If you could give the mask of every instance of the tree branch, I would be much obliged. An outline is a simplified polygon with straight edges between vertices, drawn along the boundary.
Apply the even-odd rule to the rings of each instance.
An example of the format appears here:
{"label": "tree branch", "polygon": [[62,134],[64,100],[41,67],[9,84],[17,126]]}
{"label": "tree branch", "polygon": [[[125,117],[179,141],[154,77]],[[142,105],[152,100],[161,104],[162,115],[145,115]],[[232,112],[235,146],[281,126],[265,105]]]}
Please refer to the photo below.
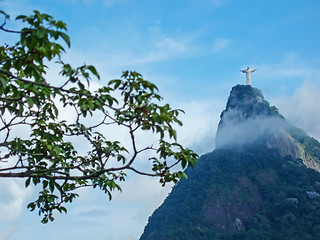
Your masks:
{"label": "tree branch", "polygon": [[5,29],[4,27],[6,23],[6,19],[7,19],[6,17],[4,23],[0,26],[0,30],[2,30],[9,33],[15,33],[20,34],[23,32],[21,31],[17,31]]}
{"label": "tree branch", "polygon": [[128,167],[128,169],[134,171],[136,173],[140,174],[141,175],[155,177],[159,177],[160,175],[156,173],[152,174],[153,173],[148,173],[139,171],[132,167]]}

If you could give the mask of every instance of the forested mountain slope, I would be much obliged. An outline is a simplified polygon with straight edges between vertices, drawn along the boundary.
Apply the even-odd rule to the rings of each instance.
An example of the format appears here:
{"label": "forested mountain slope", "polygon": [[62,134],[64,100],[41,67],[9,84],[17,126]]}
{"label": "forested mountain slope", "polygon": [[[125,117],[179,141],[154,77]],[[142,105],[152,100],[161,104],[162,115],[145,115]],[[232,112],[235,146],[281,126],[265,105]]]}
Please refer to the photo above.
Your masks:
{"label": "forested mountain slope", "polygon": [[161,206],[151,216],[143,234],[140,240],[206,239],[320,239],[320,175],[319,171],[320,142],[306,135],[302,130],[287,123],[283,116],[263,98],[261,91],[250,86],[237,85],[231,91],[226,108],[222,113],[218,129],[216,150],[200,157],[197,165],[192,169],[186,169],[189,178],[182,180],[177,184]]}

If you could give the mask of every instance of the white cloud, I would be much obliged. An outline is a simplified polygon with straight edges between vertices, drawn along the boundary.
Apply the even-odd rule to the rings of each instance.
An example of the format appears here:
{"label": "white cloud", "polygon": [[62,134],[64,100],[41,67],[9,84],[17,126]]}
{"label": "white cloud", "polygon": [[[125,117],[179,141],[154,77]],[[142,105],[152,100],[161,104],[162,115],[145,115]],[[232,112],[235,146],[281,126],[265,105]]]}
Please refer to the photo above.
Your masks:
{"label": "white cloud", "polygon": [[209,0],[211,4],[213,4],[215,6],[221,6],[223,4],[222,0]]}
{"label": "white cloud", "polygon": [[107,7],[111,7],[115,5],[116,4],[125,2],[128,0],[102,0],[104,1],[96,0],[64,0],[72,3],[77,3],[77,4],[81,3],[87,6],[91,6],[95,4],[103,2],[102,3]]}
{"label": "white cloud", "polygon": [[220,114],[226,102],[215,99],[207,99],[205,100],[201,100],[189,102],[179,102],[179,107],[183,109],[186,113],[181,115],[181,119],[183,123],[183,127],[178,128],[178,138],[184,145],[189,147],[195,151],[200,155],[214,150],[215,144],[215,137],[218,125],[220,118],[219,119]]}
{"label": "white cloud", "polygon": [[186,51],[187,49],[187,45],[186,47],[187,40],[183,39],[181,40],[170,38],[169,37],[167,38],[161,39],[160,41],[156,43],[156,47],[161,50],[174,51],[177,53],[181,53]]}
{"label": "white cloud", "polygon": [[126,0],[104,0],[104,4],[108,7],[110,7],[114,5],[120,3],[124,3],[128,1]]}
{"label": "white cloud", "polygon": [[152,62],[160,61],[180,56],[186,54],[190,53],[194,50],[191,43],[192,39],[188,37],[183,37],[175,38],[169,37],[165,37],[160,39],[153,43],[153,47],[150,51],[145,53],[145,55],[140,58],[130,60],[130,65]]}
{"label": "white cloud", "polygon": [[9,240],[11,235],[15,232],[16,228],[17,227],[12,226],[2,232],[0,234],[0,240]]}
{"label": "white cloud", "polygon": [[314,137],[320,140],[320,126],[319,122],[320,116],[320,85],[319,81],[305,81],[301,87],[296,90],[293,96],[284,97],[280,97],[274,100],[275,104],[278,108],[280,112],[289,122],[297,127],[301,128],[309,134]]}
{"label": "white cloud", "polygon": [[[296,84],[300,84],[302,85],[299,87],[286,92],[290,94],[273,96],[272,102],[279,110],[282,115],[292,124],[302,129],[312,136],[320,140],[320,126],[318,122],[320,118],[320,103],[319,99],[320,93],[320,69],[313,64],[304,61],[294,52],[287,52],[284,57],[283,61],[277,63],[257,66],[258,69],[257,74],[261,78],[267,79],[269,83],[266,86],[274,85],[276,80],[278,86],[281,90],[280,92],[289,88]],[[270,80],[274,82],[270,84]]]}
{"label": "white cloud", "polygon": [[18,218],[21,214],[23,208],[25,207],[27,198],[32,194],[33,190],[32,188],[24,189],[24,180],[8,179],[0,179],[0,221],[6,223],[10,222]]}
{"label": "white cloud", "polygon": [[270,79],[282,77],[298,77],[303,79],[301,80],[310,80],[320,78],[320,69],[300,60],[298,56],[293,52],[289,52],[285,54],[285,58],[280,62],[272,64],[261,64],[257,66],[258,70],[260,71],[256,73],[263,77]]}
{"label": "white cloud", "polygon": [[[73,205],[67,215],[62,217],[73,222],[73,227],[76,231],[80,226],[90,226],[91,232],[94,225],[99,232],[92,232],[94,239],[94,235],[101,236],[101,232],[103,232],[104,239],[113,239],[117,240],[122,239],[138,239],[143,231],[144,227],[147,223],[148,218],[152,213],[163,201],[171,189],[171,185],[167,185],[164,189],[158,182],[159,178],[151,178],[134,174],[130,174],[129,179],[125,182],[121,184],[123,189],[122,193],[116,191],[114,192],[112,201],[107,201],[107,196],[98,190],[94,191],[90,190],[86,196],[81,195],[77,205]],[[88,233],[83,234],[83,237],[90,234]],[[109,229],[109,231],[103,231],[103,229]],[[77,230],[81,232],[81,229]]]}
{"label": "white cloud", "polygon": [[164,32],[161,26],[161,20],[159,19],[153,24],[148,27],[148,33],[147,38],[143,35],[144,41],[149,41],[150,47],[145,49],[139,57],[136,57],[130,61],[130,64],[138,64],[143,63],[160,61],[173,58],[187,55],[192,54],[198,54],[198,48],[194,42],[198,38],[198,33],[181,34]]}
{"label": "white cloud", "polygon": [[230,45],[231,41],[230,39],[224,38],[215,38],[214,42],[213,43],[213,52],[215,53],[222,50],[223,49]]}
{"label": "white cloud", "polygon": [[217,139],[216,143],[218,148],[227,148],[249,144],[255,142],[263,137],[268,135],[272,136],[280,131],[284,124],[279,118],[262,115],[254,118],[250,118],[246,119],[242,112],[237,109],[229,109],[228,111],[224,112],[222,124],[219,126],[219,130],[217,134]]}

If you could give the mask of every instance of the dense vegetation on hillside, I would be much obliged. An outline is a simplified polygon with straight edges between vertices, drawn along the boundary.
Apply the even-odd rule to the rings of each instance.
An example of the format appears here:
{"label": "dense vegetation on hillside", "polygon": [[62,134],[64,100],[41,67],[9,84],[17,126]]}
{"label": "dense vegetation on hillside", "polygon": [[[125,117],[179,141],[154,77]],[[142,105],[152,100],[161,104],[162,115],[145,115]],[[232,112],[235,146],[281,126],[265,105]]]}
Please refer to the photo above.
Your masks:
{"label": "dense vegetation on hillside", "polygon": [[313,157],[319,158],[320,156],[320,143],[315,139],[314,138],[307,135],[306,135],[304,131],[298,128],[291,126],[290,130],[289,131],[292,137],[303,146],[304,149]]}
{"label": "dense vegetation on hillside", "polygon": [[[244,113],[245,118],[249,118],[255,116],[261,115],[268,116],[272,116],[284,119],[284,117],[279,113],[278,109],[274,106],[270,106],[270,103],[266,100],[265,100],[263,95],[260,89],[247,85],[242,85],[238,84],[232,88],[227,104],[226,110],[224,112],[228,111],[231,109],[237,109],[239,112]],[[220,118],[223,118],[223,112]]]}
{"label": "dense vegetation on hillside", "polygon": [[[252,146],[253,147],[234,150],[217,150],[201,157],[192,171],[186,170],[189,179],[180,181],[167,198],[161,207],[156,210],[150,218],[144,233],[140,239],[159,239],[163,240],[170,239],[211,239],[246,239],[288,239],[292,240],[305,239],[320,239],[320,199],[315,192],[320,192],[320,173],[306,167],[290,157],[281,157],[277,151],[262,147]],[[242,229],[238,230],[232,225],[235,212],[240,216],[242,223]],[[225,222],[225,230],[216,223],[225,221],[209,214],[224,215],[230,218],[230,222]]]}

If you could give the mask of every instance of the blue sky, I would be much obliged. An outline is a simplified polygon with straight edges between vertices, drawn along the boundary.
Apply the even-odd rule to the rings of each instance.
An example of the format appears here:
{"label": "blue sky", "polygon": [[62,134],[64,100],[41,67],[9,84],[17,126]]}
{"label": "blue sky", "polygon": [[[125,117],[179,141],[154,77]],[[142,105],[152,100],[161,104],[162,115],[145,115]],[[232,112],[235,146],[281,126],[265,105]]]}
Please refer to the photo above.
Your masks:
{"label": "blue sky", "polygon": [[[102,76],[101,85],[111,79],[120,77],[122,71],[127,69],[139,71],[147,79],[157,84],[164,99],[175,107],[184,109],[186,113],[182,118],[184,125],[178,132],[180,141],[201,154],[214,150],[214,140],[220,113],[224,108],[231,88],[237,84],[245,84],[245,76],[238,71],[248,66],[259,69],[252,74],[252,85],[262,90],[265,97],[272,105],[276,105],[289,122],[303,129],[312,136],[320,140],[320,46],[320,1],[314,0],[303,1],[269,0],[139,0],[1,0],[0,9],[11,15],[11,20],[6,26],[13,29],[20,27],[12,20],[19,14],[29,15],[35,9],[66,22],[71,40],[71,47],[65,54],[65,60],[76,66],[85,63],[95,65]],[[154,179],[132,175],[124,185],[122,194],[116,193],[111,203],[103,194],[96,191],[81,191],[81,197],[70,207],[68,215],[58,215],[54,223],[42,225],[36,213],[29,213],[26,209],[26,204],[36,197],[36,189],[24,190],[22,181],[0,180],[0,240],[35,239],[65,239],[130,240],[137,239],[141,235],[148,218],[169,192],[171,187],[161,188]],[[12,39],[0,31],[0,40],[1,44]],[[54,73],[48,76],[54,81]]]}

